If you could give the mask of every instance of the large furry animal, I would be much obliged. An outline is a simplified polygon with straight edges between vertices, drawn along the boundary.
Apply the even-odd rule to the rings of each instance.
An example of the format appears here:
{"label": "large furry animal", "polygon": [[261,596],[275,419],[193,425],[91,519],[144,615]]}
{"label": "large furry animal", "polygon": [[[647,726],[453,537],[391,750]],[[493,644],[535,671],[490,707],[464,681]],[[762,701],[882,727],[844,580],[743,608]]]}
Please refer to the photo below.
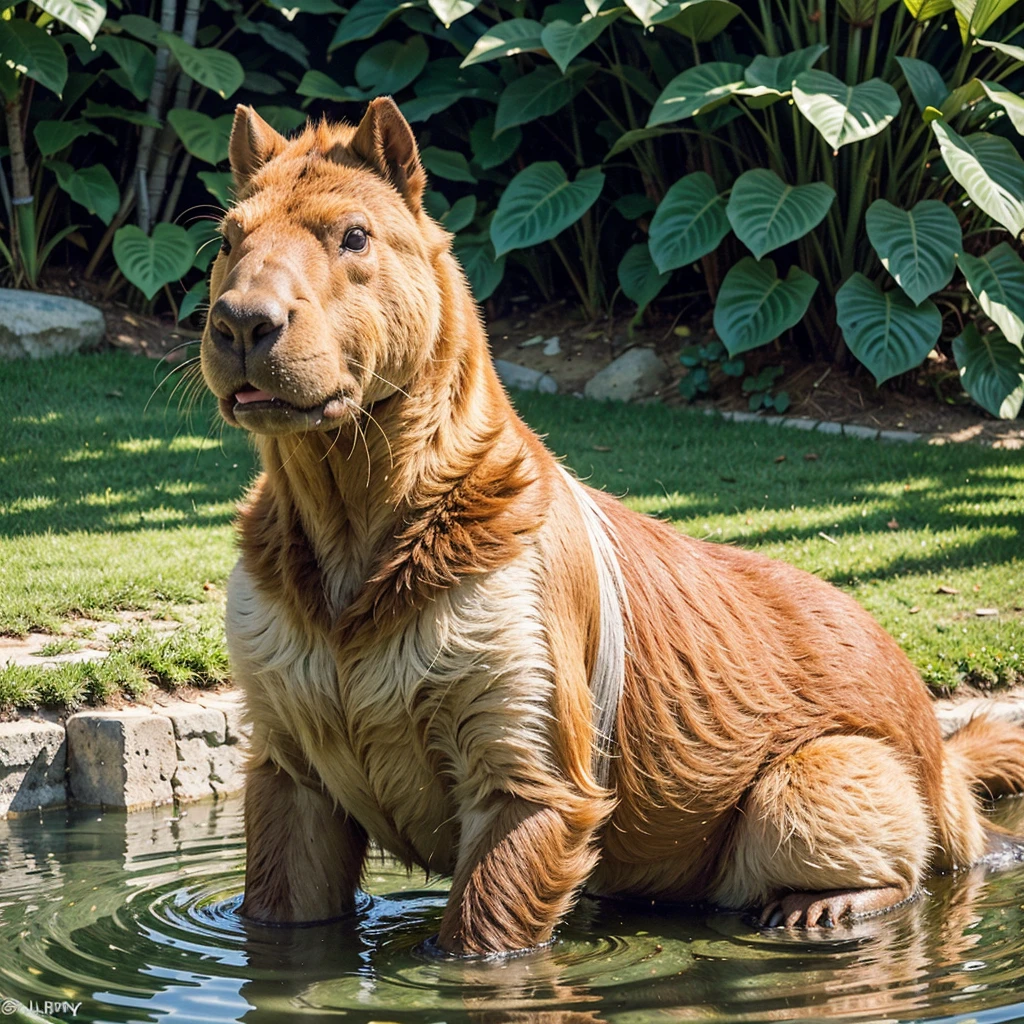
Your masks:
{"label": "large furry animal", "polygon": [[239,200],[222,221],[223,247],[212,269],[212,306],[202,346],[202,369],[227,421],[252,432],[264,467],[240,513],[241,558],[229,581],[227,628],[234,676],[244,688],[254,734],[246,788],[247,871],[243,913],[260,922],[309,922],[349,912],[371,841],[403,861],[453,878],[437,942],[456,954],[512,951],[544,943],[579,891],[760,909],[764,924],[812,926],[885,910],[915,895],[926,872],[971,865],[995,842],[979,811],[978,795],[1024,788],[1024,731],[979,719],[943,744],[923,682],[895,643],[852,599],[806,573],[737,548],[696,542],[573,481],[517,416],[494,373],[478,313],[445,233],[421,207],[426,179],[411,130],[391,100],[373,100],[358,128],[321,123],[286,141],[248,107],[238,107],[229,149]]}

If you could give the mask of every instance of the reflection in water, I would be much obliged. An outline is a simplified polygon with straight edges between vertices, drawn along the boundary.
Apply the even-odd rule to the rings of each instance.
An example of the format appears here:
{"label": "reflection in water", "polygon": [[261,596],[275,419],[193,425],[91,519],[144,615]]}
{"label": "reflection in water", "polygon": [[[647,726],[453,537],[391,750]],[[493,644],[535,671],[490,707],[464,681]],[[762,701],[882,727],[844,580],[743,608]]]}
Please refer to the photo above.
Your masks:
{"label": "reflection in water", "polygon": [[[438,884],[423,887],[386,862],[371,863],[366,896],[355,919],[312,928],[266,928],[245,924],[237,915],[243,879],[241,804],[238,800],[192,807],[179,816],[165,809],[126,815],[80,812],[0,823],[0,995],[42,1008],[45,1001],[81,1002],[75,1021],[276,1022],[295,1019],[503,1024],[615,1024],[680,1021],[861,1020],[1018,1020],[1024,1017],[1024,867],[993,875],[975,871],[931,881],[929,894],[898,912],[845,928],[796,935],[758,930],[739,914],[583,900],[550,949],[502,962],[444,961],[425,954],[419,944],[438,927],[446,891]],[[1024,799],[1000,805],[1000,818],[1024,834]]]}

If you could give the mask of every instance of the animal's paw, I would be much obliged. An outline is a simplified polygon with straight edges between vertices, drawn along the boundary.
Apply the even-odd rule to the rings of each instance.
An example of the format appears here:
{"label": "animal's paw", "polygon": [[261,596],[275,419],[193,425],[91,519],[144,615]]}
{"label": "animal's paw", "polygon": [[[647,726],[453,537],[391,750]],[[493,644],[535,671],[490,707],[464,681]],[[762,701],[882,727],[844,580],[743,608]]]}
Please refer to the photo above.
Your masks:
{"label": "animal's paw", "polygon": [[790,893],[768,904],[758,918],[761,927],[822,927],[829,928],[834,927],[843,920],[873,915],[892,909],[908,899],[906,893],[894,887],[889,888]]}

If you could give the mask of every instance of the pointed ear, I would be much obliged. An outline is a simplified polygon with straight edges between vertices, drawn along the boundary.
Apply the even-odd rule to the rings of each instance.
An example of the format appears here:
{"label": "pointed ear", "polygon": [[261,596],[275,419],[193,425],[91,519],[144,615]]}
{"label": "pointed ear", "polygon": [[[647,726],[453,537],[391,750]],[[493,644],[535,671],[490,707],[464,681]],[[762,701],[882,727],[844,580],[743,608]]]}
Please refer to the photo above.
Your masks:
{"label": "pointed ear", "polygon": [[229,143],[229,161],[236,185],[240,190],[257,171],[285,147],[286,140],[249,106],[237,105]]}
{"label": "pointed ear", "polygon": [[414,214],[419,212],[423,193],[427,181],[412,130],[391,97],[380,97],[371,101],[348,148],[364,159],[389,180],[401,194]]}

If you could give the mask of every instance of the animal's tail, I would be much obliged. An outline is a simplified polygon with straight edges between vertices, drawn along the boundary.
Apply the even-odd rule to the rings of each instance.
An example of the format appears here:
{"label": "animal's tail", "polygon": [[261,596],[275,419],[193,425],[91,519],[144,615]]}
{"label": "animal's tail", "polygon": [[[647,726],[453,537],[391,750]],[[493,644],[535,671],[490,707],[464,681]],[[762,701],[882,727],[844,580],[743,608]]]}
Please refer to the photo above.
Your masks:
{"label": "animal's tail", "polygon": [[1007,855],[1009,845],[1014,847],[1014,855],[1024,849],[1024,837],[1016,837],[986,819],[981,813],[980,802],[984,799],[1024,792],[1024,728],[983,715],[972,719],[945,741],[946,762],[943,781],[942,808],[939,818],[939,844],[944,854],[936,866],[947,870],[967,866],[989,855]]}

